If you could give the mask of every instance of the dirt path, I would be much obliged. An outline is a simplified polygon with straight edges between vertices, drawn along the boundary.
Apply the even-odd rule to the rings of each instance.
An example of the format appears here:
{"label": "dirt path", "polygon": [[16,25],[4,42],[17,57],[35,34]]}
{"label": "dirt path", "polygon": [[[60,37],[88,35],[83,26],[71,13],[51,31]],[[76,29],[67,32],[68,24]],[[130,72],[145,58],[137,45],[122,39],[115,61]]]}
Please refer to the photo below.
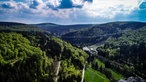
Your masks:
{"label": "dirt path", "polygon": [[84,80],[85,68],[85,64],[82,71],[82,77],[81,82],[85,81]]}
{"label": "dirt path", "polygon": [[61,61],[55,61],[54,64],[54,75],[53,80],[54,82],[58,82],[58,78],[60,78],[58,76],[60,67]]}

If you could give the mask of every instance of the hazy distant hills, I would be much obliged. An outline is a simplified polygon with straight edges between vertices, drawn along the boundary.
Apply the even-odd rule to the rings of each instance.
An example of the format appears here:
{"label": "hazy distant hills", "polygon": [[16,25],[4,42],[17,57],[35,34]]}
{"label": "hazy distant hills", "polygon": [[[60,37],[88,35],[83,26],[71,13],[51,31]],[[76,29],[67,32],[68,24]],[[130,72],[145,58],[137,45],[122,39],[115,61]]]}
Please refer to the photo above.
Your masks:
{"label": "hazy distant hills", "polygon": [[87,28],[92,26],[92,24],[85,24],[71,25],[61,25],[50,23],[42,23],[40,24],[35,24],[34,26],[38,27],[39,28],[50,32],[51,33],[56,35],[59,36],[67,33],[76,31],[83,28]]}
{"label": "hazy distant hills", "polygon": [[27,25],[23,23],[10,22],[0,22],[0,26],[8,26],[21,25]]}
{"label": "hazy distant hills", "polygon": [[9,32],[7,31],[11,32],[9,31],[14,31],[25,32],[23,31],[27,32],[25,31],[30,32],[32,31],[37,32],[48,32],[46,31],[31,25],[22,23],[12,22],[0,22],[0,31],[2,31]]}
{"label": "hazy distant hills", "polygon": [[[28,31],[26,30],[33,31],[40,31],[49,32],[54,35],[57,36],[61,37],[62,39],[71,43],[77,46],[87,46],[97,44],[103,43],[105,41],[110,37],[117,37],[122,36],[120,35],[124,33],[128,30],[135,30],[143,27],[146,26],[146,23],[142,22],[128,22],[124,21],[126,22],[111,22],[103,24],[87,24],[69,25],[61,25],[50,23],[32,24],[25,24],[21,23],[7,22],[0,22],[0,26],[4,26],[0,28],[1,29],[6,28],[10,30],[17,30]],[[19,29],[16,27],[19,26]],[[11,28],[8,27],[12,26],[11,27]]]}
{"label": "hazy distant hills", "polygon": [[105,41],[110,37],[112,36],[113,37],[118,37],[122,35],[120,34],[122,34],[128,30],[135,30],[143,27],[146,26],[146,23],[138,22],[110,22],[112,23],[98,24],[91,27],[91,28],[79,30],[77,31],[68,33],[63,35],[62,38],[62,39],[67,41],[75,45],[80,46],[84,46],[91,45]]}
{"label": "hazy distant hills", "polygon": [[47,23],[35,24],[28,24],[13,22],[0,22],[0,27],[1,25],[0,29],[3,30],[1,29],[9,31],[7,30],[17,30],[21,31],[19,30],[24,31],[42,31],[49,32],[54,35],[56,36],[60,36],[67,33],[76,31],[80,29],[83,29],[88,28],[92,26],[92,24],[85,24],[71,25],[60,25],[51,23]]}

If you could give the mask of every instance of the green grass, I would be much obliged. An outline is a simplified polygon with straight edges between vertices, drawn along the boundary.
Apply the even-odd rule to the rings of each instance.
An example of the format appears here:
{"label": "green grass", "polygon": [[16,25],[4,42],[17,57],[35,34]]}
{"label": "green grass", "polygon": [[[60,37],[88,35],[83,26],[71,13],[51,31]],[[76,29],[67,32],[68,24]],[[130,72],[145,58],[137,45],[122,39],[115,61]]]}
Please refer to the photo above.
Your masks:
{"label": "green grass", "polygon": [[[85,72],[85,82],[110,82],[108,78],[102,73],[99,71],[95,70],[91,68],[91,64],[90,64],[88,69],[87,67],[87,70]],[[112,73],[112,77],[116,80],[124,79],[124,76],[121,74],[110,68],[106,68]],[[96,62],[98,62],[98,67],[100,68],[102,65],[102,68],[105,68],[105,64],[99,59],[97,57]]]}
{"label": "green grass", "polygon": [[108,78],[103,74],[98,71],[96,71],[91,68],[87,68],[87,70],[85,72],[85,82],[110,82]]}
{"label": "green grass", "polygon": [[[121,74],[117,72],[112,69],[108,68],[111,72],[114,79],[116,80],[120,80],[122,77],[124,80],[124,76]],[[96,60],[98,63],[99,68],[101,65],[104,69],[105,68],[105,64],[100,60],[97,58]]]}
{"label": "green grass", "polygon": [[111,69],[108,69],[111,71],[112,75],[115,79],[116,80],[124,79],[124,76],[123,75],[118,73],[115,71]]}

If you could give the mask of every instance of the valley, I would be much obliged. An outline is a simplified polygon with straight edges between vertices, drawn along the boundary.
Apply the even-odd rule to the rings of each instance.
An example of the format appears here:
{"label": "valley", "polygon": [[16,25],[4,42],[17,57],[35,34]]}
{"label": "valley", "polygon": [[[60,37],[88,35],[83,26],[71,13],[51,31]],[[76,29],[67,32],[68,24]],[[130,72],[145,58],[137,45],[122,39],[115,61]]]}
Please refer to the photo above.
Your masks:
{"label": "valley", "polygon": [[28,81],[45,82],[101,82],[130,82],[128,78],[133,78],[130,80],[136,80],[136,82],[145,82],[146,76],[146,43],[146,23],[142,22],[113,22],[102,24],[91,24],[81,25],[83,24],[75,25],[59,25],[51,23],[33,24],[26,24],[7,22],[0,22],[0,39],[1,37],[0,44],[0,78],[3,82],[7,82],[18,81],[23,80],[24,82]]}

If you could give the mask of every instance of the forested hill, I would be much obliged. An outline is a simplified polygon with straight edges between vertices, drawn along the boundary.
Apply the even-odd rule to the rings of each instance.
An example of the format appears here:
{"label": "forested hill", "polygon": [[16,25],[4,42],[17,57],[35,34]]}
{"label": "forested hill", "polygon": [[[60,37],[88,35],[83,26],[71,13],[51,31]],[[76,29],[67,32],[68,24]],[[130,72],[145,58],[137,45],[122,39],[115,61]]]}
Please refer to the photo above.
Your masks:
{"label": "forested hill", "polygon": [[17,32],[15,31],[20,32],[25,32],[23,31],[28,32],[43,32],[50,33],[47,31],[43,30],[31,25],[21,23],[9,22],[0,22],[0,31],[3,32],[4,31],[6,32],[10,31],[8,32],[13,31]]}
{"label": "forested hill", "polygon": [[136,30],[145,26],[146,26],[146,23],[138,22],[110,22],[112,23],[98,24],[91,27],[91,28],[79,30],[74,32],[72,32],[62,35],[62,39],[71,43],[77,46],[86,46],[102,43],[108,39],[108,38],[112,36],[113,37],[119,37],[128,30]]}
{"label": "forested hill", "polygon": [[83,29],[88,28],[92,26],[92,24],[84,24],[70,25],[61,25],[50,23],[43,23],[39,24],[33,24],[33,26],[35,26],[41,29],[46,30],[53,34],[57,36],[60,36],[67,33],[76,31],[80,29]]}
{"label": "forested hill", "polygon": [[116,61],[122,64],[128,65],[129,66],[133,66],[133,69],[132,70],[128,70],[134,72],[139,75],[144,77],[145,79],[146,77],[146,69],[145,71],[146,65],[146,26],[143,27],[136,30],[129,30],[124,33],[119,37],[111,37],[101,46],[96,49],[99,51],[99,55],[105,56],[109,59],[115,60]]}
{"label": "forested hill", "polygon": [[87,54],[83,51],[82,50],[72,46],[72,45],[58,38],[51,36],[47,33],[42,30],[32,27],[28,25],[0,25],[0,76],[1,82],[59,82],[80,82],[81,80],[83,66],[84,66],[86,58],[87,58]]}
{"label": "forested hill", "polygon": [[21,25],[27,25],[23,23],[10,22],[0,22],[0,26],[8,26]]}

